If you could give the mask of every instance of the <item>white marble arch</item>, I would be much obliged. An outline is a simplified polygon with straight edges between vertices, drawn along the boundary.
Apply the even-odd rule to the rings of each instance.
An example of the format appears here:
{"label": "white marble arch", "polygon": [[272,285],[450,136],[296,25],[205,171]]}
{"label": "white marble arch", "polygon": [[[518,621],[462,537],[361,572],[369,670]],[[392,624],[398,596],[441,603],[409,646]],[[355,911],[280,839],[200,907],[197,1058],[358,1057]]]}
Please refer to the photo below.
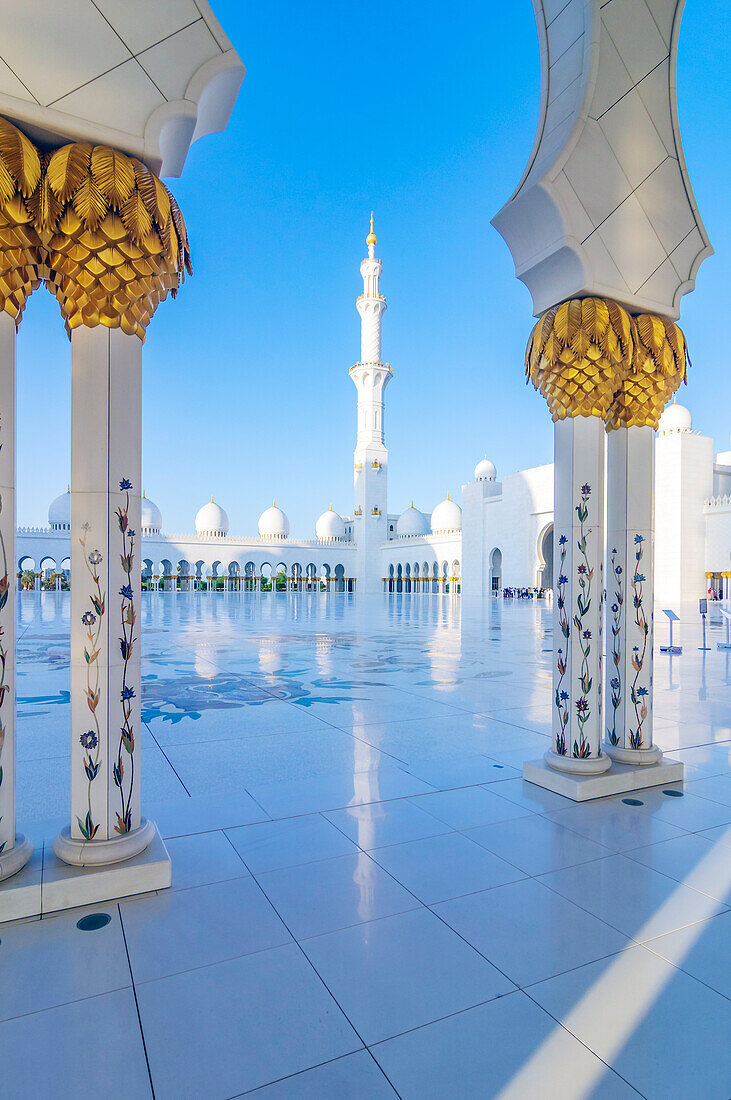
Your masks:
{"label": "white marble arch", "polygon": [[693,195],[680,138],[676,94],[676,64],[683,0],[533,0],[540,45],[541,97],[538,126],[533,148],[515,192],[491,221],[512,251],[517,275],[531,292],[536,317],[561,300],[595,294],[617,299],[633,312],[647,311],[678,318],[681,297],[693,289],[698,267],[713,252]]}

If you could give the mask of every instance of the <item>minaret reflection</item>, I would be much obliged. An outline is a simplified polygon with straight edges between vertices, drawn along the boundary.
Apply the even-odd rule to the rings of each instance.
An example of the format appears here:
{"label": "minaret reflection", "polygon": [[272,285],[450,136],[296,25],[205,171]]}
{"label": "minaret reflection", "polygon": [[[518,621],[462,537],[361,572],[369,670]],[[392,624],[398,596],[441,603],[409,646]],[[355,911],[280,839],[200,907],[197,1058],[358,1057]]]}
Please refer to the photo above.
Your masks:
{"label": "minaret reflection", "polygon": [[[353,796],[351,807],[381,803],[379,766],[380,751],[363,739],[368,736],[368,730],[374,730],[375,726],[366,726],[364,708],[353,702]],[[360,891],[358,910],[361,920],[365,921],[374,917],[374,896],[376,864],[364,853],[373,849],[375,842],[375,823],[373,814],[365,810],[354,816],[357,823],[357,842],[362,851],[354,872],[353,880]],[[379,809],[375,804],[372,811],[378,815]]]}

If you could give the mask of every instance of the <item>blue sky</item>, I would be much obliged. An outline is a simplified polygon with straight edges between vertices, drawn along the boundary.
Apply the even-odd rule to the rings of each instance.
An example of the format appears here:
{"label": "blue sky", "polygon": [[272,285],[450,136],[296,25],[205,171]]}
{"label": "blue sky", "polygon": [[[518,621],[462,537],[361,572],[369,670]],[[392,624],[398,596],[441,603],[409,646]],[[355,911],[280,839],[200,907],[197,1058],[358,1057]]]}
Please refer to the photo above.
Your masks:
{"label": "blue sky", "polygon": [[[176,300],[159,307],[144,348],[144,488],[161,508],[166,531],[192,531],[194,513],[212,494],[229,512],[232,534],[255,534],[258,516],[275,494],[298,537],[312,537],[315,519],[330,503],[343,513],[351,510],[356,391],[347,374],[359,353],[359,320],[355,309],[370,209],[374,208],[389,307],[384,320],[384,355],[395,371],[386,396],[390,510],[431,507],[470,478],[475,463],[486,451],[502,474],[551,460],[552,430],[545,402],[524,384],[523,354],[532,319],[529,293],[514,277],[511,256],[489,221],[515,188],[532,145],[540,91],[537,40],[530,0],[465,0],[457,5],[409,0],[364,5],[331,1],[266,3],[214,0],[215,10],[248,69],[229,128],[192,146],[182,179],[167,181],[182,205],[192,243],[194,272]],[[723,0],[690,0],[685,11],[679,50],[679,106],[686,158],[698,203],[716,253],[700,270],[695,293],[683,299],[681,319],[694,361],[688,388],[679,397],[693,410],[695,426],[727,449],[731,418],[727,324],[730,277],[728,195],[731,9]],[[49,500],[65,488],[69,477],[70,349],[54,299],[40,290],[31,298],[18,342],[18,522],[44,524]]]}

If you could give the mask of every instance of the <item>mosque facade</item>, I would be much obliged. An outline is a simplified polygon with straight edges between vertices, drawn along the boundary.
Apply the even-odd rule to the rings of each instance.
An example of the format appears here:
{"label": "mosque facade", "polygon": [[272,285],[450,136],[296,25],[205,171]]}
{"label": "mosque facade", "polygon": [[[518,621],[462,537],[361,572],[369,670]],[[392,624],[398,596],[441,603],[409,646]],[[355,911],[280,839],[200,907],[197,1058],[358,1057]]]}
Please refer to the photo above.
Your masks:
{"label": "mosque facade", "polygon": [[[227,512],[211,498],[196,514],[194,534],[165,534],[160,508],[145,496],[142,500],[142,573],[148,589],[187,591],[216,589],[255,592],[273,588],[272,577],[278,577],[277,587],[292,591],[427,593],[448,592],[483,597],[496,596],[505,588],[551,588],[553,583],[553,463],[499,477],[495,464],[486,456],[476,464],[473,478],[461,487],[461,505],[448,496],[428,513],[411,506],[399,515],[388,512],[388,451],[384,429],[385,393],[394,372],[382,358],[382,320],[388,304],[380,286],[383,264],[375,255],[376,241],[372,215],[366,257],[359,266],[364,290],[355,303],[361,320],[360,360],[349,369],[357,394],[353,512],[344,516],[329,508],[315,522],[314,539],[291,538],[288,516],[275,501],[260,515],[256,537],[232,536]],[[714,454],[713,440],[693,429],[690,411],[676,402],[665,409],[655,440],[656,599],[671,606],[698,599],[710,592],[723,599],[731,599],[731,450]],[[17,528],[17,579],[21,585],[66,587],[70,577],[70,492],[65,492],[50,504],[46,528]]]}

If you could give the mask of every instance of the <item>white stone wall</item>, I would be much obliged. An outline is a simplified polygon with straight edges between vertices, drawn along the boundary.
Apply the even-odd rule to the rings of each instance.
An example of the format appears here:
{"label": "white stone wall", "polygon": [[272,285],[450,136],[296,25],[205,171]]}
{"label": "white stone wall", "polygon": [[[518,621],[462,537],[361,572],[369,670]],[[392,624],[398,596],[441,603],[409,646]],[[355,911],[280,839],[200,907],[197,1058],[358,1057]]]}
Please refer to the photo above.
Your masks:
{"label": "white stone wall", "polygon": [[706,527],[704,515],[704,502],[712,493],[713,469],[713,442],[711,438],[688,432],[676,432],[669,434],[659,433],[656,439],[655,540],[655,600],[670,608],[686,602],[694,601],[706,594]]}

